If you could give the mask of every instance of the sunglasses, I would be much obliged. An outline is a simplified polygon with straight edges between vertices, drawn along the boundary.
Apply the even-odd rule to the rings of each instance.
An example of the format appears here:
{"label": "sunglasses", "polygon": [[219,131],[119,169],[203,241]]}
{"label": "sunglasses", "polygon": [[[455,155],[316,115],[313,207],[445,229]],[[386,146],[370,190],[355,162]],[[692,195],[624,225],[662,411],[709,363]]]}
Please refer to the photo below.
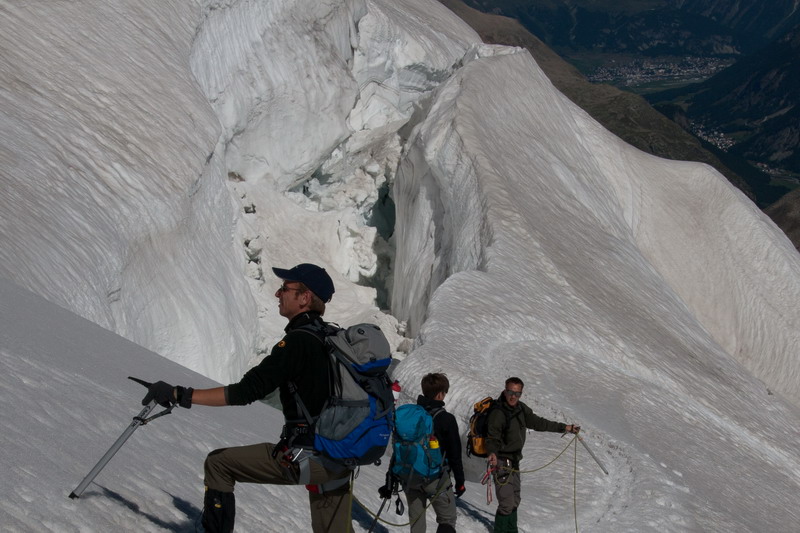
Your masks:
{"label": "sunglasses", "polygon": [[293,290],[298,291],[304,291],[304,289],[297,287],[288,287],[284,284],[282,284],[278,289],[279,292],[285,293],[285,292]]}
{"label": "sunglasses", "polygon": [[504,391],[506,395],[510,396],[514,396],[519,397],[522,395],[522,391],[515,391],[507,389]]}

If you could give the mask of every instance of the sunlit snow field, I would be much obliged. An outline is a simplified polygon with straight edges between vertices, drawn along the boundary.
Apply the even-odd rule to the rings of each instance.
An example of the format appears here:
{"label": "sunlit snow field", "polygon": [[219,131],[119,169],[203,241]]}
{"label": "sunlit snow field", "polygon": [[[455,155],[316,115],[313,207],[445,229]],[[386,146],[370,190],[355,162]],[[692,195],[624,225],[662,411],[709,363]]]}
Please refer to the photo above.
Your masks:
{"label": "sunlit snow field", "polygon": [[[474,401],[500,392],[505,378],[515,374],[526,382],[523,400],[545,418],[582,425],[586,442],[610,471],[606,477],[582,447],[570,448],[548,468],[523,475],[522,532],[752,531],[795,532],[800,521],[800,257],[786,237],[751,202],[708,166],[656,159],[625,145],[555,90],[526,50],[482,45],[477,35],[437,2],[422,0],[315,2],[140,0],[31,3],[11,0],[0,4],[0,108],[0,395],[1,530],[16,532],[194,531],[202,500],[202,461],[213,448],[276,440],[282,422],[280,412],[266,405],[178,410],[139,429],[78,501],[67,497],[139,411],[144,389],[126,376],[200,387],[235,381],[279,340],[286,322],[277,313],[271,269],[309,261],[326,266],[338,288],[325,317],[341,324],[375,321],[386,331],[399,362],[392,372],[413,402],[422,374],[443,370],[452,382],[446,405],[464,430]],[[304,487],[237,486],[237,532],[310,531]],[[466,495],[459,501],[458,531],[490,531],[495,505],[487,505],[480,460],[469,460]],[[554,459],[571,441],[556,434],[529,434],[522,469],[533,470]],[[375,512],[386,467],[364,467],[354,483],[354,497]],[[356,504],[353,530],[368,531],[372,517]],[[391,507],[381,518],[405,524]],[[380,523],[375,531],[399,530]]]}

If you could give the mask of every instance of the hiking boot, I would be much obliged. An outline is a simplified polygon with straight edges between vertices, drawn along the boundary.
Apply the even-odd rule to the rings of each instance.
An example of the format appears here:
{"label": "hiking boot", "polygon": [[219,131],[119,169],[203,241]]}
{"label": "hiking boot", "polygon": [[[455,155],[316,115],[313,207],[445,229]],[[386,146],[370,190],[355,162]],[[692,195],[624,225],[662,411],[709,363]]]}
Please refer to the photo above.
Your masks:
{"label": "hiking boot", "polygon": [[518,533],[517,522],[517,511],[516,509],[508,515],[496,514],[493,532],[496,533]]}
{"label": "hiking boot", "polygon": [[229,533],[233,532],[235,513],[235,498],[233,492],[223,492],[206,488],[203,513],[201,522],[206,533]]}

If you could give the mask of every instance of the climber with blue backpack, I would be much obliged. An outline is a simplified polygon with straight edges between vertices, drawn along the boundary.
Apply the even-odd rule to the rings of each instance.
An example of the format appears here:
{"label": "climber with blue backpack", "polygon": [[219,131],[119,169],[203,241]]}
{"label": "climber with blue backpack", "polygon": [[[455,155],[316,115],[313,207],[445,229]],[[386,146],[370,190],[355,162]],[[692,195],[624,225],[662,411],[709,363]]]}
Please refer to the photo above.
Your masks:
{"label": "climber with blue backpack", "polygon": [[360,465],[378,461],[388,445],[393,425],[394,402],[387,370],[392,358],[389,343],[376,325],[362,324],[343,329],[322,321],[322,315],[334,292],[334,284],[324,268],[305,263],[289,269],[272,268],[283,282],[276,292],[279,313],[289,320],[284,336],[258,365],[247,372],[237,384],[202,390],[173,386],[161,381],[151,384],[143,401],[145,405],[154,400],[161,405],[189,408],[193,405],[219,406],[251,404],[278,388],[285,422],[280,442],[223,448],[210,452],[205,463],[205,495],[202,522],[206,533],[229,533],[233,531],[235,511],[234,485],[239,482],[285,485],[305,485],[308,492],[313,533],[342,533],[351,530],[349,487],[353,470]]}
{"label": "climber with blue backpack", "polygon": [[[406,494],[411,523],[410,527],[411,533],[424,533],[426,529],[425,511],[429,503],[434,509],[438,526],[437,533],[452,533],[456,531],[456,508],[455,499],[465,492],[465,479],[462,462],[461,441],[456,418],[444,409],[444,399],[449,390],[449,379],[442,373],[432,373],[424,376],[421,381],[422,393],[415,404],[402,405],[396,409],[393,442],[393,452],[386,484],[378,489],[382,499],[390,499],[398,483]],[[451,480],[451,471],[455,479],[455,486]]]}

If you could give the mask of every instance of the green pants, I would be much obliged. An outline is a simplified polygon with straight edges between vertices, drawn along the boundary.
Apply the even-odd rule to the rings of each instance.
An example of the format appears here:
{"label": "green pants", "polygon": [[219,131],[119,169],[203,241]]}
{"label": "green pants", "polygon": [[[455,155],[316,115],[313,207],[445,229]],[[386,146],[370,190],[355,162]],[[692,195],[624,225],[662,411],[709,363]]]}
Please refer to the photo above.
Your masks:
{"label": "green pants", "polygon": [[517,509],[521,501],[521,478],[518,469],[518,465],[513,465],[508,462],[501,462],[494,476],[495,490],[498,506],[495,518],[494,533],[517,533]]}
{"label": "green pants", "polygon": [[521,477],[517,467],[515,468],[510,465],[505,466],[500,465],[494,476],[496,498],[498,503],[497,513],[501,515],[510,515],[520,505],[521,499]]}
{"label": "green pants", "polygon": [[[253,445],[220,449],[209,453],[205,463],[205,484],[208,488],[222,492],[233,492],[235,482],[283,485],[300,485],[300,468],[295,462],[289,467],[283,466],[280,461],[281,457],[273,458],[272,454],[275,444],[264,443]],[[349,508],[351,504],[349,496],[349,482],[340,487],[320,494],[309,491],[309,502],[311,513],[313,533],[343,533],[349,530]],[[319,485],[348,477],[350,472],[346,469],[333,471],[326,468],[319,462],[313,459],[308,461],[310,472],[309,485]]]}

